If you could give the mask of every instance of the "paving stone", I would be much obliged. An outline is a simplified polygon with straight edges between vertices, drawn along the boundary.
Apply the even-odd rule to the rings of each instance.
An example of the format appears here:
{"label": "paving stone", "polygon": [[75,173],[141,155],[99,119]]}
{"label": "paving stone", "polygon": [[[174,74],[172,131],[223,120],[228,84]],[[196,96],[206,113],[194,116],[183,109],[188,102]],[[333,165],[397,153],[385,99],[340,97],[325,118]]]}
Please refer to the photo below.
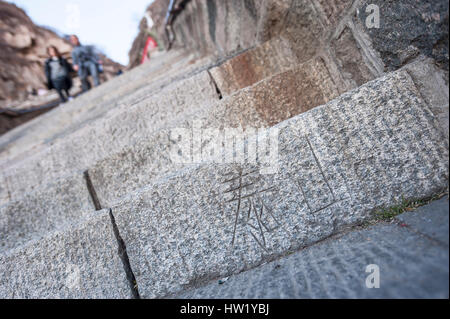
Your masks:
{"label": "paving stone", "polygon": [[120,111],[105,115],[102,119],[86,126],[42,151],[35,154],[26,159],[8,167],[4,177],[7,187],[0,190],[9,194],[0,194],[0,199],[8,200],[15,199],[28,192],[33,188],[50,182],[54,179],[69,175],[76,171],[83,171],[96,162],[121,149],[128,145],[132,145],[139,139],[146,139],[150,133],[161,127],[175,115],[182,113],[187,109],[199,106],[218,99],[215,89],[207,72],[203,72],[179,83],[172,85],[150,99],[137,104],[132,107],[121,107]]}
{"label": "paving stone", "polygon": [[[44,141],[74,121],[79,117],[86,114],[89,115],[89,111],[93,108],[97,107],[104,102],[117,100],[120,95],[116,95],[117,88],[131,82],[135,83],[131,90],[142,84],[142,80],[148,82],[148,78],[147,74],[155,71],[155,63],[158,70],[161,61],[155,60],[150,63],[137,68],[118,77],[114,78],[98,87],[78,97],[75,100],[64,105],[64,107],[57,108],[5,134],[0,137],[0,152],[1,165],[4,165],[4,161],[13,160],[23,152]],[[180,55],[180,51],[174,54],[169,54],[160,60],[176,61]]]}
{"label": "paving stone", "polygon": [[[386,224],[382,223],[363,230],[355,231],[329,239],[288,256],[231,277],[221,285],[216,280],[202,287],[186,291],[173,297],[179,299],[220,299],[225,298],[242,299],[271,298],[275,299],[296,298],[396,298],[440,298],[447,299],[449,295],[449,263],[448,246],[443,246],[418,234],[413,230],[394,224]],[[432,228],[435,236],[448,238],[448,198],[423,207],[412,213],[409,212],[399,216],[400,220],[418,221],[419,216],[423,216],[420,224],[413,224],[422,226],[423,217],[427,219],[429,225],[445,224],[447,226]],[[367,288],[366,281],[371,272],[366,272],[366,267],[374,263],[379,267],[380,277],[380,288]],[[447,215],[447,220],[442,220],[443,215]]]}
{"label": "paving stone", "polygon": [[296,58],[291,51],[289,44],[281,39],[274,39],[257,47],[239,55],[227,61],[222,65],[212,69],[210,71],[223,95],[228,95],[241,89],[252,85],[270,76],[289,70],[293,65],[298,64]]}
{"label": "paving stone", "polygon": [[119,257],[117,242],[112,229],[110,218],[107,211],[97,212],[83,223],[72,225],[61,231],[51,233],[45,238],[27,243],[28,244],[0,254],[0,297],[10,299],[48,299],[121,298],[131,298],[131,290],[125,275],[122,262]]}
{"label": "paving stone", "polygon": [[[240,127],[244,128],[262,128],[270,126],[322,104],[339,95],[338,90],[323,60],[318,59],[305,65],[298,66],[291,70],[269,78],[237,93],[214,104],[200,109],[192,114],[185,112],[181,114],[176,127],[192,130],[195,122],[200,122],[202,128],[215,128],[219,129]],[[98,162],[90,169],[90,173],[101,202],[108,207],[130,192],[137,190],[148,184],[157,177],[177,170],[186,165],[174,163],[168,151],[172,146],[174,142],[171,138],[172,127],[159,131],[145,139],[138,141],[131,146]],[[297,95],[298,90],[306,92],[305,94]],[[281,110],[277,105],[284,105]]]}
{"label": "paving stone", "polygon": [[149,298],[161,297],[218,278],[241,272],[292,250],[307,246],[331,235],[346,226],[364,221],[376,207],[392,205],[404,198],[427,197],[446,187],[448,178],[448,149],[443,145],[432,115],[428,112],[410,76],[405,72],[398,72],[369,83],[326,104],[278,125],[271,129],[279,129],[279,170],[277,174],[264,174],[252,165],[227,165],[199,164],[162,179],[125,198],[113,207],[119,229],[127,246],[132,268],[135,273],[142,296]]}
{"label": "paving stone", "polygon": [[34,191],[24,195],[20,198],[0,207],[0,253],[24,244],[30,240],[43,237],[46,233],[59,229],[76,220],[79,220],[95,210],[94,206],[90,197],[85,181],[80,172],[80,174],[56,181],[43,187],[39,187]]}
{"label": "paving stone", "polygon": [[448,206],[449,208],[448,196],[440,200],[435,201],[429,205],[420,208],[413,212],[405,213],[398,217],[399,220],[418,232],[447,245],[449,245],[449,238],[448,234],[449,230],[449,219]]}

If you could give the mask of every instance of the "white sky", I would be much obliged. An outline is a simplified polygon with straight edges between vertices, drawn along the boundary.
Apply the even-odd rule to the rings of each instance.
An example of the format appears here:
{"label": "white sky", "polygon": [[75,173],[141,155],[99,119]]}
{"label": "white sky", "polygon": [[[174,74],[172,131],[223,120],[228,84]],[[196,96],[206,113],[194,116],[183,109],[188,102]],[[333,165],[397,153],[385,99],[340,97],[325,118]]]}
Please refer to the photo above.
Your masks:
{"label": "white sky", "polygon": [[83,44],[90,44],[95,45],[109,57],[122,64],[128,65],[128,53],[134,40],[138,33],[138,27],[147,7],[154,0],[8,0],[23,9],[24,9],[31,18],[37,25],[44,26],[48,26],[55,29],[64,34],[77,34]]}

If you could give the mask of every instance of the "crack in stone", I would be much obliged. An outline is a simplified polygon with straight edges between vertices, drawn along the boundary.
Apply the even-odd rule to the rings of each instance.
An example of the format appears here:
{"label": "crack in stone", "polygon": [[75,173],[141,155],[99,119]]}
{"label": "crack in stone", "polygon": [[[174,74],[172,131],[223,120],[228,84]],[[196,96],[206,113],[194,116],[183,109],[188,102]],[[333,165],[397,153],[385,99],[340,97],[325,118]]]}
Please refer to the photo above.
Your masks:
{"label": "crack in stone", "polygon": [[[131,266],[127,252],[125,243],[120,234],[119,229],[117,225],[111,208],[109,208],[109,214],[113,230],[114,235],[117,241],[119,258],[121,259],[126,276],[128,282],[131,290],[132,295],[134,299],[140,299],[137,282],[133,272]],[[84,176],[90,196],[94,204],[96,211],[103,210],[99,200],[88,171],[87,170],[84,172]]]}
{"label": "crack in stone", "polygon": [[136,279],[132,270],[131,266],[127,252],[125,243],[121,236],[117,225],[111,207],[109,210],[109,214],[113,228],[114,233],[119,247],[118,250],[119,256],[122,261],[126,276],[129,283],[133,298],[136,299],[140,299],[140,296]]}
{"label": "crack in stone", "polygon": [[219,100],[223,99],[223,95],[216,81],[210,71],[211,70],[207,70],[207,72],[210,78],[212,83],[214,86],[216,90],[216,92],[218,96]]}
{"label": "crack in stone", "polygon": [[96,192],[89,174],[88,170],[87,169],[84,173],[84,177],[86,181],[87,188],[93,203],[96,210],[97,211],[102,210],[102,208]]}

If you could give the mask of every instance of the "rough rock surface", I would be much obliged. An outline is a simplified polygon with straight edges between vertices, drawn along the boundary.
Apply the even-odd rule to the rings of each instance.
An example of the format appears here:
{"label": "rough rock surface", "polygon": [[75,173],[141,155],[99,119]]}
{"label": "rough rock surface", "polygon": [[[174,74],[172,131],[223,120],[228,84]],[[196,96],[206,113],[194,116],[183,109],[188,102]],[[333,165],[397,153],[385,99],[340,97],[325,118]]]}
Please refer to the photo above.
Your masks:
{"label": "rough rock surface", "polygon": [[[439,193],[448,186],[448,74],[443,65],[422,54],[399,70],[387,73],[389,65],[358,14],[364,1],[282,0],[240,1],[192,1],[176,20],[177,48],[94,89],[71,102],[0,137],[0,245],[0,272],[12,275],[0,277],[0,297],[138,297],[168,297],[224,277],[234,275],[312,245],[371,218],[373,210],[398,204],[401,199],[421,199]],[[443,216],[441,226],[422,216],[410,215],[403,223],[409,225],[398,237],[390,237],[392,226],[368,232],[378,241],[367,249],[369,258],[351,259],[350,273],[377,256],[383,268],[393,269],[406,260],[415,261],[411,255],[400,249],[401,258],[390,258],[383,240],[399,238],[414,252],[423,247],[426,255],[439,263],[435,268],[440,278],[448,274],[448,246],[441,234],[449,220]],[[301,265],[308,292],[299,296],[353,296],[361,291],[357,283],[340,290],[331,283],[325,293],[319,284],[322,279],[307,263]],[[406,271],[428,281],[427,263],[420,263]],[[437,282],[432,280],[418,287],[422,291],[405,296],[424,296]],[[162,20],[168,1],[155,1],[152,7]],[[447,249],[434,249],[409,231],[419,233]],[[274,290],[295,297],[297,292],[288,292],[287,279]],[[367,232],[349,236],[349,242],[364,242]],[[324,251],[302,258],[320,264]],[[324,267],[325,276],[338,280],[336,273]],[[385,296],[399,296],[402,291],[394,287]],[[243,129],[248,138],[233,137]],[[345,260],[351,255],[344,245]],[[332,267],[344,268],[339,260]]]}
{"label": "rough rock surface", "polygon": [[0,253],[24,244],[29,241],[41,237],[47,233],[61,228],[65,225],[74,221],[81,219],[90,212],[94,211],[94,206],[91,199],[86,185],[86,181],[81,177],[81,173],[77,175],[57,181],[44,188],[39,188],[33,192],[27,193],[19,199],[11,201],[7,204],[0,207]]}
{"label": "rough rock surface", "polygon": [[[395,299],[416,298],[436,298],[449,299],[449,265],[448,244],[449,226],[448,222],[449,206],[448,197],[420,208],[416,211],[405,213],[397,217],[397,223],[388,224],[382,223],[372,227],[331,238],[318,244],[286,257],[221,281],[216,281],[200,288],[188,291],[174,297],[178,299],[257,299],[292,298],[296,299],[325,298],[354,298],[363,299],[390,298]],[[378,265],[380,272],[380,288],[367,289],[366,280],[373,270],[365,272],[368,265]],[[442,244],[441,239],[446,240]]]}
{"label": "rough rock surface", "polygon": [[[208,128],[258,128],[269,127],[327,102],[339,95],[335,79],[331,76],[327,67],[320,58],[295,68],[284,73],[275,75],[210,105],[203,106],[192,113],[183,112],[171,123],[166,124],[163,130],[157,131],[145,139],[122,150],[96,163],[91,170],[93,182],[103,203],[110,205],[132,191],[143,187],[159,176],[180,169],[183,165],[172,162],[168,152],[174,142],[170,137],[172,128],[179,128],[192,129],[195,121],[201,122],[201,127]],[[297,94],[298,90],[305,91],[302,95]],[[158,104],[162,104],[164,100],[160,99]],[[282,109],[275,106],[284,105]]]}
{"label": "rough rock surface", "polygon": [[410,0],[384,1],[386,0],[364,1],[360,7],[359,14],[360,22],[365,23],[368,15],[364,9],[370,4],[378,5],[380,10],[380,28],[371,28],[367,30],[375,49],[379,52],[384,63],[388,71],[394,70],[404,65],[419,55],[423,55],[431,57],[445,69],[448,71],[449,65],[449,2],[445,0],[428,0],[422,1]]}
{"label": "rough rock surface", "polygon": [[108,212],[97,212],[83,224],[69,226],[62,231],[50,233],[46,238],[30,242],[5,254],[0,254],[0,298],[28,299],[43,298],[51,299],[96,298],[131,298],[131,291],[121,261],[117,252],[118,248]]}
{"label": "rough rock surface", "polygon": [[387,77],[374,81],[331,102],[278,125],[279,133],[279,171],[274,175],[262,174],[259,167],[251,165],[225,165],[201,164],[168,176],[121,201],[112,208],[122,236],[126,243],[131,265],[139,285],[141,295],[150,298],[161,297],[214,278],[224,277],[250,268],[290,251],[309,245],[334,233],[345,226],[364,221],[373,209],[406,198],[428,196],[446,187],[448,182],[448,151],[441,143],[442,136],[408,74],[404,72],[398,72]]}

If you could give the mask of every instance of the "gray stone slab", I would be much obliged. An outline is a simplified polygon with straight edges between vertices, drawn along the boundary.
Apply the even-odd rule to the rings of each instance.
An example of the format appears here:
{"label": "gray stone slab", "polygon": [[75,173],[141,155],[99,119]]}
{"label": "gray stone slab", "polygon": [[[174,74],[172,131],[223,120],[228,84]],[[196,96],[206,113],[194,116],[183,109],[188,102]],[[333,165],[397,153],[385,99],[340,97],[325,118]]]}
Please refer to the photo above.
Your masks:
{"label": "gray stone slab", "polygon": [[141,295],[148,298],[162,297],[208,281],[238,273],[289,252],[312,244],[337,232],[346,226],[364,221],[376,207],[392,205],[404,198],[428,197],[448,185],[448,148],[444,145],[432,114],[420,96],[410,76],[405,72],[397,72],[360,87],[323,106],[311,110],[274,127],[270,131],[279,130],[278,141],[279,169],[276,174],[264,174],[260,166],[248,164],[199,164],[162,179],[127,197],[113,207],[119,229],[126,244],[132,268],[135,273]]}
{"label": "gray stone slab", "polygon": [[[449,298],[449,262],[448,247],[444,247],[406,228],[396,224],[379,224],[363,230],[359,230],[332,238],[288,256],[226,279],[216,280],[202,287],[186,291],[172,297],[179,299],[246,299],[269,298],[279,299],[292,298],[352,298],[364,299],[369,298]],[[371,272],[366,272],[366,266],[375,264],[379,267],[380,281],[380,288],[367,288],[366,281]],[[433,204],[421,210],[431,210],[430,219],[435,225],[442,221],[439,213],[433,207],[440,204]],[[434,230],[440,235],[448,235],[448,219],[447,222],[447,231],[439,227]]]}
{"label": "gray stone slab", "polygon": [[[170,69],[163,68],[157,72],[153,71],[143,75],[142,79],[132,79],[123,85],[115,87],[113,92],[109,93],[105,93],[102,100],[94,105],[92,109],[78,120],[71,123],[52,136],[46,139],[46,143],[53,142],[59,139],[65,139],[72,133],[91,123],[93,123],[104,117],[111,117],[123,113],[124,109],[130,108],[138,103],[152,98],[152,96],[171,86],[177,86],[177,82],[185,80],[198,74],[207,69],[211,62],[209,58],[194,60],[188,57],[170,65]],[[193,96],[197,93],[193,90]],[[147,74],[152,74],[151,78]],[[186,87],[189,84],[185,83]]]}
{"label": "gray stone slab", "polygon": [[[171,133],[172,128],[182,128],[192,130],[194,121],[201,123],[201,128],[234,128],[239,127],[246,128],[267,127],[322,104],[338,96],[339,92],[335,84],[337,82],[330,74],[326,65],[322,59],[318,58],[311,61],[307,64],[297,66],[284,73],[275,75],[264,80],[231,96],[197,109],[193,112],[173,113],[175,119],[166,128],[144,138],[140,137],[138,141],[98,162],[90,168],[90,173],[101,202],[108,207],[127,194],[143,187],[159,176],[179,169],[186,165],[173,162],[168,151],[174,143]],[[297,94],[298,90],[304,92],[301,96]]]}
{"label": "gray stone slab", "polygon": [[425,206],[420,208],[413,212],[408,212],[396,217],[401,221],[416,231],[449,246],[449,205],[448,196]]}
{"label": "gray stone slab", "polygon": [[[161,81],[162,77],[170,78],[171,73],[175,72],[182,72],[183,68],[175,62],[181,58],[184,60],[184,64],[188,63],[187,59],[178,53],[174,55],[170,54],[165,57],[170,63],[161,67],[156,61],[135,69],[109,81],[94,89],[89,91],[63,107],[57,108],[28,123],[9,132],[0,138],[1,148],[0,158],[2,167],[4,162],[17,161],[17,157],[21,158],[21,153],[29,152],[37,148],[41,148],[45,146],[45,142],[59,135],[63,131],[82,122],[87,118],[95,117],[96,110],[100,109],[104,112],[113,107],[125,96],[131,94],[141,87],[154,81]],[[153,77],[147,76],[153,72]],[[176,68],[170,72],[172,67]],[[157,68],[154,67],[156,62]]]}
{"label": "gray stone slab", "polygon": [[252,85],[266,78],[290,69],[299,62],[292,52],[289,42],[277,38],[267,42],[255,48],[245,52],[227,61],[221,65],[210,70],[210,71],[223,95],[229,95],[238,90]]}
{"label": "gray stone slab", "polygon": [[[272,125],[330,100],[340,94],[335,84],[339,81],[330,75],[328,66],[320,57],[282,74],[271,77],[217,104],[211,103],[218,98],[207,71],[169,87],[149,100],[130,107],[125,106],[107,114],[100,120],[71,135],[65,140],[13,166],[8,170],[6,182],[11,197],[28,191],[37,184],[45,184],[50,180],[70,173],[75,170],[83,170],[91,166],[93,180],[102,202],[109,205],[128,192],[144,186],[157,174],[163,174],[173,169],[177,169],[164,154],[171,143],[168,130],[158,131],[159,127],[186,127],[185,123],[193,120],[193,114],[206,125],[235,127],[239,125],[257,127]],[[306,92],[302,96],[296,95],[297,89]],[[282,109],[274,106],[284,104]]]}
{"label": "gray stone slab", "polygon": [[131,298],[131,291],[118,252],[118,247],[107,210],[94,214],[78,225],[72,225],[61,231],[50,234],[46,237],[0,255],[0,297],[8,299],[37,299],[62,298],[66,299],[81,298]]}
{"label": "gray stone slab", "polygon": [[418,87],[424,99],[428,104],[431,110],[435,116],[441,127],[444,135],[448,143],[449,135],[449,98],[448,73],[438,68],[433,60],[429,58],[427,59],[423,59],[409,64],[404,68],[408,71]]}
{"label": "gray stone slab", "polygon": [[[20,197],[0,207],[0,253],[19,246],[33,239],[41,238],[47,233],[63,227],[69,223],[79,220],[95,210],[94,206],[90,197],[83,175],[80,173],[75,175],[55,181],[44,186],[40,185],[31,192]],[[10,181],[14,183],[18,181]]]}
{"label": "gray stone slab", "polygon": [[15,199],[28,192],[34,187],[51,182],[53,179],[72,174],[75,171],[83,171],[95,163],[111,154],[115,153],[127,146],[132,145],[138,140],[148,138],[151,133],[162,127],[176,115],[180,115],[187,110],[200,106],[218,99],[216,91],[209,75],[206,71],[168,87],[161,92],[133,106],[122,105],[119,110],[105,114],[103,118],[88,125],[59,141],[50,147],[10,166],[5,172],[4,180],[8,187],[0,190],[4,192],[8,191],[10,195],[0,194],[0,199],[4,198]]}

